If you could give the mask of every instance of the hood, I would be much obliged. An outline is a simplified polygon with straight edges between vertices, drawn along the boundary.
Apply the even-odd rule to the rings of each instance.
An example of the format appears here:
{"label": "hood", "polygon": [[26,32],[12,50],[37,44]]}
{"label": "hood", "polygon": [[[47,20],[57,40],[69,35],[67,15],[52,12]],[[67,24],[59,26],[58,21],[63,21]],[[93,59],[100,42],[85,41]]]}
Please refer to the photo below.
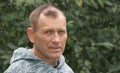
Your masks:
{"label": "hood", "polygon": [[[37,61],[35,60],[44,61],[42,60],[36,56],[34,55],[32,51],[33,51],[33,49],[29,49],[21,47],[21,48],[16,49],[13,53],[13,55],[10,61],[10,65],[11,64],[17,61],[24,60],[30,60]],[[61,67],[65,64],[65,60],[63,55],[61,55],[58,62],[58,66],[55,68],[60,68]],[[45,61],[45,63],[46,63],[46,62]]]}

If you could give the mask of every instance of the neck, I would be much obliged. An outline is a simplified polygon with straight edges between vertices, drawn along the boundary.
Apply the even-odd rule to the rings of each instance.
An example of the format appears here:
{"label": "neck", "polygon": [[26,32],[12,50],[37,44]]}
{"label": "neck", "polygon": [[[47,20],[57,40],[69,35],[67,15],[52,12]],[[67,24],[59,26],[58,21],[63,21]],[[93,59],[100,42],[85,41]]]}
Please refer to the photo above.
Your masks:
{"label": "neck", "polygon": [[[48,59],[50,60],[46,60],[46,62],[54,67],[56,67],[58,64],[58,60],[54,60],[50,59],[52,60]],[[44,59],[44,61],[45,61],[45,60]]]}
{"label": "neck", "polygon": [[43,55],[39,52],[40,51],[34,48],[33,49],[33,54],[44,61],[51,65],[51,66],[56,67],[58,64],[58,59],[49,58]]}

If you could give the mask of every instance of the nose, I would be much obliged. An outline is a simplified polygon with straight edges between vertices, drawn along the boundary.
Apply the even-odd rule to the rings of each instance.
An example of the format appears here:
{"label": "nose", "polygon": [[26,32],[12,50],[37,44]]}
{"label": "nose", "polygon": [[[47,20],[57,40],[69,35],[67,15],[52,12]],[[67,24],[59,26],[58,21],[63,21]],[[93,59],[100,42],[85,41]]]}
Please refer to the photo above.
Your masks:
{"label": "nose", "polygon": [[60,37],[57,32],[56,34],[55,32],[55,34],[52,39],[52,42],[57,43],[61,42],[60,41]]}

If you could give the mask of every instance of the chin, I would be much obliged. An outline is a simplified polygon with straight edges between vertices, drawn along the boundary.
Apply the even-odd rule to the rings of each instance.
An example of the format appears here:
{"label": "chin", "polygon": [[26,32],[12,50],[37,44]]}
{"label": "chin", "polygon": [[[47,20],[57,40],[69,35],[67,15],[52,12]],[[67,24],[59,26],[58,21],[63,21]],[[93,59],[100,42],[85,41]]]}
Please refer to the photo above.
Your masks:
{"label": "chin", "polygon": [[60,53],[58,54],[53,54],[52,53],[51,58],[56,59],[57,59],[63,54]]}

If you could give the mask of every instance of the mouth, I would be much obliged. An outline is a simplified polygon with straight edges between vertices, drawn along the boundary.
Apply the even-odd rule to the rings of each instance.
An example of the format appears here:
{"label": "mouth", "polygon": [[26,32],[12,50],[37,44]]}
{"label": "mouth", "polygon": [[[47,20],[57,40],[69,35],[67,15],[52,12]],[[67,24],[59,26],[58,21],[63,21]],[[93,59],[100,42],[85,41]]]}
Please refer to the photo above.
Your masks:
{"label": "mouth", "polygon": [[55,51],[61,51],[62,48],[60,47],[49,47],[50,50]]}

